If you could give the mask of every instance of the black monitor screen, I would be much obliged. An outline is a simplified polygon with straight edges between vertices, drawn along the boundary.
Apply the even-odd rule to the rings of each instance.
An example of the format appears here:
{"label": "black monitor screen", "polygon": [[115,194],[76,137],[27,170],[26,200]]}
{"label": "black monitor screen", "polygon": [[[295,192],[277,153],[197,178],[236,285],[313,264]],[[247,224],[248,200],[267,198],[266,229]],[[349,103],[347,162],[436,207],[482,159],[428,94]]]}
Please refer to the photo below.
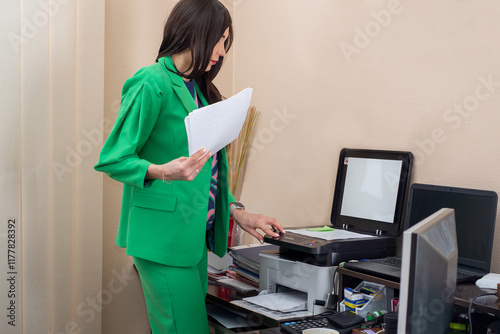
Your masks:
{"label": "black monitor screen", "polygon": [[457,232],[459,264],[468,265],[480,268],[486,271],[489,271],[493,241],[496,215],[497,193],[490,191],[468,189],[429,185],[417,184],[413,184],[410,191],[410,200],[408,213],[407,226],[410,227],[442,208],[451,208],[455,209],[455,215]]}

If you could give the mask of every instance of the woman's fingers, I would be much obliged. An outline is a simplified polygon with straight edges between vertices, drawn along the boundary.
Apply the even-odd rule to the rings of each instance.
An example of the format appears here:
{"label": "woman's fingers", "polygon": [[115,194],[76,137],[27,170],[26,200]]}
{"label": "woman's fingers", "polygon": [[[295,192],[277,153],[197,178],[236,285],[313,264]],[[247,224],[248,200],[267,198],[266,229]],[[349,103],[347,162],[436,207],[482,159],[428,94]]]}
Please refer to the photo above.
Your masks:
{"label": "woman's fingers", "polygon": [[198,174],[210,157],[211,156],[211,152],[207,152],[207,150],[205,149],[201,149],[187,159],[184,163],[185,163],[187,168],[186,172],[192,177],[191,181]]}
{"label": "woman's fingers", "polygon": [[199,173],[202,169],[204,165],[211,156],[211,152],[209,152],[205,149],[201,149],[189,157],[181,157],[163,165],[163,180],[175,180],[192,181]]}
{"label": "woman's fingers", "polygon": [[189,157],[188,160],[193,160],[195,162],[199,160],[200,158],[204,157],[205,153],[207,153],[207,150],[204,148],[202,148]]}

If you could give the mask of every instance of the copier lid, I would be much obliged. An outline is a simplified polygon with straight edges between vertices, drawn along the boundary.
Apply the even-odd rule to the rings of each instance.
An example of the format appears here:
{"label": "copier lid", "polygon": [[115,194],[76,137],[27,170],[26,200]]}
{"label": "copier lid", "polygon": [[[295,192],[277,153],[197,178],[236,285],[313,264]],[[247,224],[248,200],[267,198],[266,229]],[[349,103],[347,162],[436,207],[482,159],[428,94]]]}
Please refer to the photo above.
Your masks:
{"label": "copier lid", "polygon": [[401,234],[404,226],[404,219],[413,161],[412,152],[344,148],[340,152],[334,196],[331,214],[331,222],[334,228],[351,230],[356,232],[387,236],[397,236]]}

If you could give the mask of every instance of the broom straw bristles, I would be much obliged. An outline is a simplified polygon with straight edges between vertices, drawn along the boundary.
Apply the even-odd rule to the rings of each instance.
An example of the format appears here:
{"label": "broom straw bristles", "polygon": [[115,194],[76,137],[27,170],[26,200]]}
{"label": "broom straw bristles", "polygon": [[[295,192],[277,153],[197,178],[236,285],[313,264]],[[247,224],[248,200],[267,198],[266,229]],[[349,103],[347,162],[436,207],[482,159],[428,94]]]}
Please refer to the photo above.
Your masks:
{"label": "broom straw bristles", "polygon": [[231,143],[226,147],[229,172],[229,186],[232,193],[237,199],[239,197],[241,190],[241,184],[247,159],[247,154],[252,137],[253,132],[257,121],[261,113],[253,106],[251,106],[248,111],[246,118],[239,136]]}

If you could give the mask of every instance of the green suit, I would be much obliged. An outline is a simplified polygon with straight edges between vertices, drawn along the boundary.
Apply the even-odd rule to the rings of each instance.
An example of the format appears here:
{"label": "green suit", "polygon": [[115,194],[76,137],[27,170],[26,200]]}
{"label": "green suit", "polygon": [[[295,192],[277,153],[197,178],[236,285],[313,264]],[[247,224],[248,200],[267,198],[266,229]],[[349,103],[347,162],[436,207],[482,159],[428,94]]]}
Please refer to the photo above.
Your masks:
{"label": "green suit", "polygon": [[[113,129],[105,143],[95,170],[104,172],[112,178],[123,183],[123,194],[121,216],[116,241],[117,246],[125,247],[128,255],[170,266],[183,267],[190,267],[199,263],[206,251],[205,241],[208,206],[208,197],[211,175],[211,164],[207,163],[192,182],[178,181],[145,180],[147,169],[150,164],[163,164],[182,156],[188,156],[187,135],[185,129],[184,118],[197,107],[181,77],[177,74],[171,57],[162,58],[153,65],[141,69],[125,83],[122,94],[121,106]],[[225,254],[227,247],[229,212],[229,204],[235,200],[228,188],[227,164],[225,148],[218,153],[218,185],[216,201],[216,215],[213,228],[215,243],[213,251],[221,257]],[[208,104],[197,86],[197,93],[203,104]]]}

